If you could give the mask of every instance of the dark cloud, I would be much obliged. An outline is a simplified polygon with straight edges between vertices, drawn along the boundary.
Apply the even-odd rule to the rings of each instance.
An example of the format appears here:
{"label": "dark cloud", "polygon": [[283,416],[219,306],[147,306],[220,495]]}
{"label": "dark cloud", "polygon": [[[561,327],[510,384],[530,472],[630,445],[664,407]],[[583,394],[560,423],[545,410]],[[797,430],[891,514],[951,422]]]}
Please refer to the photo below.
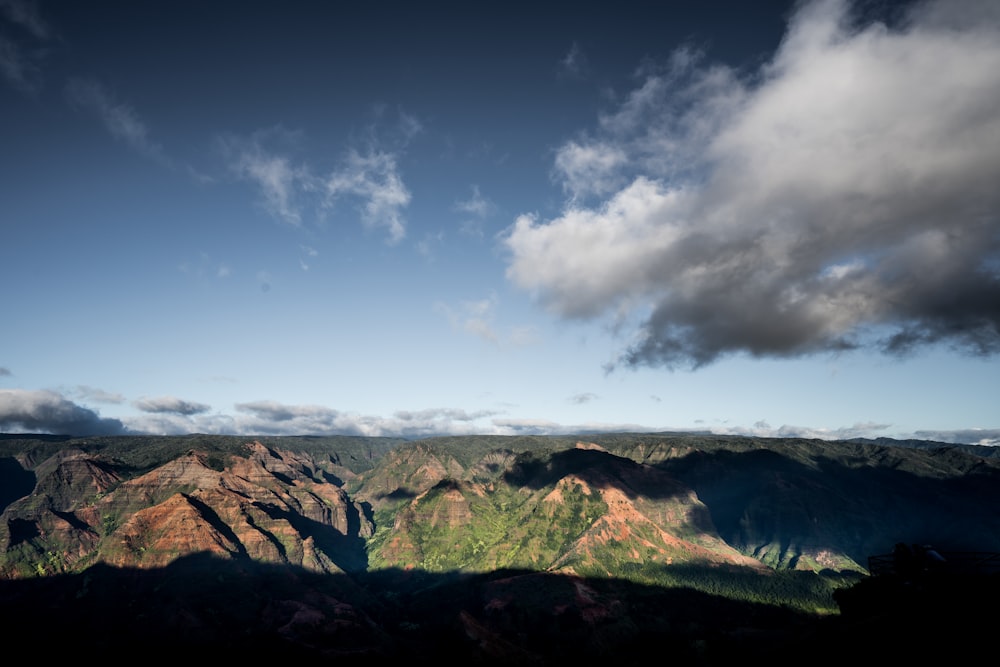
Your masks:
{"label": "dark cloud", "polygon": [[240,403],[235,405],[236,409],[241,412],[249,413],[262,420],[282,422],[298,419],[321,420],[333,420],[340,414],[335,410],[321,406],[308,406],[286,405],[273,401],[256,401],[254,402]]}
{"label": "dark cloud", "polygon": [[3,377],[12,376],[12,372],[8,369],[4,367],[0,367],[0,377]]}
{"label": "dark cloud", "polygon": [[557,315],[569,319],[613,318],[635,334],[610,366],[700,367],[728,355],[791,357],[869,347],[895,356],[942,344],[976,356],[1000,353],[1000,146],[1000,6],[992,0],[915,3],[908,14],[890,24],[862,23],[845,0],[821,0],[800,5],[774,58],[750,76],[705,62],[701,55],[681,49],[665,67],[646,69],[644,81],[592,133],[572,140],[557,152],[556,168],[571,198],[561,215],[549,221],[521,215],[503,239],[511,255],[507,276]]}
{"label": "dark cloud", "polygon": [[138,409],[144,412],[157,414],[162,413],[175,414],[187,416],[205,413],[212,409],[209,405],[183,400],[173,397],[166,396],[162,397],[138,399],[132,403]]}
{"label": "dark cloud", "polygon": [[0,430],[8,432],[36,432],[82,436],[87,435],[107,435],[124,434],[127,430],[118,419],[102,418],[94,411],[76,404],[57,393],[49,391],[16,390],[0,390]]}

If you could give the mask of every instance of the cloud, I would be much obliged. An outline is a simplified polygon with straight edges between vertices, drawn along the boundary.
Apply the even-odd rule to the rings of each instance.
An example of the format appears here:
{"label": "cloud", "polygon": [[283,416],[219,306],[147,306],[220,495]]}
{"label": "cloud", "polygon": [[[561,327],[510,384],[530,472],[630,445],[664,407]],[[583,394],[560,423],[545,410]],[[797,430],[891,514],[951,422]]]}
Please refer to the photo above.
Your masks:
{"label": "cloud", "polygon": [[26,33],[32,46],[26,46],[23,39],[17,40],[0,33],[0,73],[15,89],[28,94],[36,94],[42,88],[42,76],[40,64],[46,50],[43,45],[51,38],[51,31],[48,25],[42,18],[35,3],[21,0],[0,0],[0,16],[7,22],[16,26],[18,32]]}
{"label": "cloud", "polygon": [[917,439],[923,439],[956,444],[970,444],[988,446],[1000,446],[1000,429],[962,429],[945,431],[938,430],[932,431],[925,430],[913,432],[913,437]]}
{"label": "cloud", "polygon": [[574,395],[569,398],[570,402],[574,403],[579,405],[588,403],[599,398],[596,394],[588,392],[583,393],[579,393]]}
{"label": "cloud", "polygon": [[97,115],[114,138],[123,142],[136,151],[165,165],[169,165],[169,161],[164,154],[161,146],[151,140],[148,128],[132,107],[116,100],[113,94],[97,81],[90,79],[73,78],[67,83],[66,90],[71,102]]}
{"label": "cloud", "polygon": [[35,58],[25,53],[18,44],[0,35],[0,73],[15,89],[28,94],[35,94],[41,87],[41,74]]}
{"label": "cloud", "polygon": [[[222,135],[217,138],[217,145],[230,170],[238,179],[251,183],[261,191],[263,208],[276,219],[294,227],[300,227],[310,215],[320,221],[340,200],[347,199],[357,203],[362,223],[368,227],[386,229],[389,243],[397,243],[406,236],[406,221],[402,213],[412,200],[400,174],[399,161],[405,146],[423,129],[416,118],[400,112],[398,122],[391,127],[386,138],[379,138],[377,124],[372,124],[365,133],[363,149],[353,147],[344,151],[335,168],[326,173],[292,157],[303,144],[303,134],[280,126],[255,132],[249,136]],[[376,117],[383,112],[377,109]]]}
{"label": "cloud", "polygon": [[442,303],[435,304],[435,310],[445,315],[454,329],[475,335],[492,344],[499,344],[501,338],[494,329],[493,322],[498,301],[496,294],[492,294],[487,298],[476,301],[463,301],[457,309]]}
{"label": "cloud", "polygon": [[456,212],[463,214],[464,218],[461,224],[461,230],[463,234],[481,238],[483,234],[483,222],[496,212],[496,206],[492,201],[481,194],[479,186],[474,184],[471,188],[471,195],[468,199],[456,201],[453,208]]}
{"label": "cloud", "polygon": [[125,402],[125,398],[120,394],[105,391],[101,389],[85,385],[78,385],[75,389],[73,393],[83,400],[109,404],[120,404]]}
{"label": "cloud", "polygon": [[441,420],[464,422],[472,421],[500,414],[496,411],[486,410],[476,411],[470,413],[463,409],[445,408],[439,408],[416,411],[397,411],[393,416],[403,422],[433,422]]}
{"label": "cloud", "polygon": [[292,158],[274,151],[268,145],[275,142],[282,145],[298,143],[297,133],[278,127],[255,133],[249,137],[226,135],[218,137],[218,144],[228,163],[229,168],[239,179],[252,183],[261,191],[262,205],[266,212],[281,222],[297,227],[302,223],[304,199],[314,188],[314,178],[306,166],[293,163]]}
{"label": "cloud", "polygon": [[0,367],[0,377],[7,377],[12,376],[12,372],[8,369],[4,367]]}
{"label": "cloud", "polygon": [[144,412],[157,414],[161,413],[176,414],[186,416],[205,413],[211,410],[211,406],[200,403],[187,401],[173,397],[167,396],[152,398],[145,398],[134,401],[133,404],[136,408]]}
{"label": "cloud", "polygon": [[705,63],[699,54],[680,49],[665,67],[645,72],[643,81],[613,112],[601,116],[594,134],[569,141],[557,154],[556,169],[571,197],[562,214],[549,221],[522,214],[503,237],[510,254],[507,277],[558,316],[571,319],[635,317],[632,340],[609,366],[699,367],[725,356],[786,357],[870,347],[895,355],[942,343],[980,356],[1000,352],[1000,137],[1000,9],[992,2],[919,3],[899,22],[858,24],[845,1],[820,0],[799,6],[773,59],[746,77],[727,67]]}
{"label": "cloud", "polygon": [[468,435],[488,432],[478,421],[498,413],[491,411],[468,412],[460,409],[439,408],[416,411],[398,411],[392,418],[347,413],[323,406],[311,405],[287,405],[272,400],[236,404],[236,410],[250,416],[237,418],[227,427],[243,434],[267,434],[280,435],[303,434],[328,435],[338,434],[410,438],[440,435]]}
{"label": "cloud", "polygon": [[205,252],[201,252],[197,263],[185,261],[178,265],[178,269],[181,273],[201,279],[211,276],[221,279],[232,276],[232,270],[230,266],[224,262],[218,262]]}
{"label": "cloud", "polygon": [[478,185],[473,184],[471,187],[471,195],[469,199],[456,201],[454,208],[456,211],[479,218],[484,218],[492,214],[495,210],[495,206],[492,201],[484,197],[481,193]]}
{"label": "cloud", "polygon": [[560,180],[565,191],[575,199],[593,195],[603,196],[617,189],[622,183],[622,177],[619,171],[629,160],[628,153],[622,148],[611,143],[587,141],[580,142],[573,140],[557,149],[555,160],[556,179]]}
{"label": "cloud", "polygon": [[537,328],[531,325],[511,326],[505,331],[498,331],[495,321],[499,300],[495,293],[491,293],[488,297],[478,300],[465,301],[454,307],[442,302],[434,303],[434,310],[446,317],[454,330],[470,334],[480,338],[489,343],[497,346],[507,344],[517,346],[531,345],[537,342],[540,337]]}
{"label": "cloud", "polygon": [[336,419],[339,413],[331,409],[319,406],[289,406],[273,401],[257,401],[235,404],[237,411],[249,413],[262,420],[282,422],[303,418],[326,420]]}
{"label": "cloud", "polygon": [[124,434],[126,430],[122,422],[116,419],[101,418],[97,412],[76,404],[55,392],[13,389],[15,390],[0,390],[0,431],[62,434],[79,436]]}
{"label": "cloud", "polygon": [[847,440],[855,438],[867,438],[878,437],[890,428],[891,424],[872,422],[861,422],[845,427],[832,428],[808,427],[789,425],[774,427],[764,420],[760,420],[751,427],[736,426],[711,428],[709,432],[719,435],[737,435],[753,437],[796,438],[832,440]]}
{"label": "cloud", "polygon": [[568,425],[543,419],[521,418],[511,418],[507,419],[494,419],[493,423],[496,433],[504,435],[550,435],[628,432],[638,433],[643,432],[655,432],[663,429],[652,429],[646,426],[624,423],[587,423]]}
{"label": "cloud", "polygon": [[42,19],[36,3],[29,0],[0,0],[0,12],[7,20],[18,25],[28,31],[33,37],[43,41],[49,39],[51,31],[46,21]]}
{"label": "cloud", "polygon": [[577,42],[574,42],[567,53],[559,62],[559,73],[563,76],[576,79],[581,79],[586,77],[589,72],[589,65],[585,54]]}
{"label": "cloud", "polygon": [[410,204],[411,195],[399,175],[397,157],[394,153],[373,149],[363,154],[352,148],[347,153],[340,167],[328,176],[325,182],[325,191],[330,205],[341,197],[348,196],[361,199],[361,219],[366,226],[387,229],[390,243],[397,243],[406,236],[406,223],[401,212]]}

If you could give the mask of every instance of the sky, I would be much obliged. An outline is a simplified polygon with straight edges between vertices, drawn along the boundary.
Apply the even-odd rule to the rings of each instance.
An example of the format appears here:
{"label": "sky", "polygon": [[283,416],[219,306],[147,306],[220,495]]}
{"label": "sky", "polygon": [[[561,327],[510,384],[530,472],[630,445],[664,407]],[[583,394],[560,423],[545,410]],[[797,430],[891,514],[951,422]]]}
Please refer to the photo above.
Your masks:
{"label": "sky", "polygon": [[355,434],[415,438],[445,434],[547,434],[592,431],[683,431],[834,439],[888,437],[1000,445],[1000,4],[996,0],[812,2],[720,0],[595,3],[403,3],[0,0],[0,432],[99,434]]}

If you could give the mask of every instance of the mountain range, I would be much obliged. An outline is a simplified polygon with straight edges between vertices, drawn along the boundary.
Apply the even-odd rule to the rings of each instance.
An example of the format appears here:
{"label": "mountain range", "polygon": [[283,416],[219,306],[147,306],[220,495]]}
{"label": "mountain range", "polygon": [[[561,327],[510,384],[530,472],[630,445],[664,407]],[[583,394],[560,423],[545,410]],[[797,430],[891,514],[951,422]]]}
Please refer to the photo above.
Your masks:
{"label": "mountain range", "polygon": [[600,657],[630,664],[648,663],[649,651],[667,651],[683,664],[712,664],[821,649],[844,655],[861,650],[948,656],[975,648],[982,616],[953,611],[923,632],[912,631],[944,604],[970,611],[997,579],[954,575],[947,588],[929,588],[931,579],[905,583],[934,592],[903,605],[861,597],[876,580],[872,566],[899,545],[931,546],[951,564],[1000,552],[1000,459],[988,448],[919,441],[831,441],[680,434],[615,433],[566,436],[486,436],[430,438],[173,436],[82,437],[8,434],[0,437],[0,623],[19,641],[45,645],[55,626],[63,640],[46,650],[127,649],[256,657],[268,655],[350,661],[467,659],[483,663],[562,664]]}

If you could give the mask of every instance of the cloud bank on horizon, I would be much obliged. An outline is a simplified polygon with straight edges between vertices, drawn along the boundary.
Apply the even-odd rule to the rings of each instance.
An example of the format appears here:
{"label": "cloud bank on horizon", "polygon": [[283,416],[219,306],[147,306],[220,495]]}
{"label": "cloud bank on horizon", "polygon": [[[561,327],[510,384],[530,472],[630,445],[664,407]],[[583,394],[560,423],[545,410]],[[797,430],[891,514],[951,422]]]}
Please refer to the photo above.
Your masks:
{"label": "cloud bank on horizon", "polygon": [[[612,424],[596,423],[562,424],[545,420],[506,418],[498,411],[467,412],[457,409],[429,409],[418,411],[398,411],[390,417],[351,414],[318,405],[286,405],[271,400],[235,405],[236,415],[208,414],[210,407],[171,397],[162,397],[140,401],[144,416],[129,420],[103,418],[95,411],[77,404],[54,391],[0,390],[0,432],[103,436],[110,435],[183,435],[192,433],[258,436],[303,435],[350,435],[415,439],[447,435],[546,435],[612,432],[649,432],[650,428],[636,424]],[[705,429],[720,435],[840,440],[871,437],[889,425],[867,423],[831,430],[785,425],[776,428],[765,422],[757,422],[751,427]],[[953,431],[917,431],[912,438],[948,443],[1000,446],[1000,429],[965,429]],[[570,397],[579,402],[582,397]]]}
{"label": "cloud bank on horizon", "polygon": [[699,367],[740,352],[757,357],[787,357],[873,346],[891,354],[906,354],[928,345],[945,344],[979,356],[1000,352],[1000,21],[1000,4],[946,1],[915,5],[900,25],[855,25],[845,0],[822,0],[801,6],[774,58],[749,77],[723,66],[703,62],[697,53],[680,49],[666,68],[652,68],[617,110],[601,117],[597,129],[561,146],[554,167],[571,199],[561,215],[548,221],[527,213],[519,217],[503,241],[511,254],[507,277],[536,296],[556,316],[567,319],[638,318],[633,341],[612,366]]}

